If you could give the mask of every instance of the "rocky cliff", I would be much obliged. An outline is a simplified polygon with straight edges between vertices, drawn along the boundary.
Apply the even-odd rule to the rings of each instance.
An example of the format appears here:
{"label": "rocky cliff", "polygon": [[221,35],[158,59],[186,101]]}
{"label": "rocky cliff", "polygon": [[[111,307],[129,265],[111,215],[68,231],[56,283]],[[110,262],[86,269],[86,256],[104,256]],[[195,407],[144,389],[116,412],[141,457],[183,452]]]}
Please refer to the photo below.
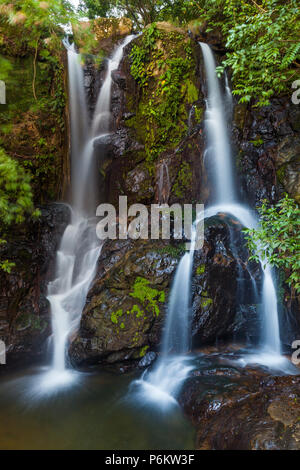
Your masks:
{"label": "rocky cliff", "polygon": [[[159,23],[149,26],[127,46],[119,70],[113,73],[112,106],[114,129],[110,136],[94,142],[99,171],[99,184],[102,200],[118,205],[119,195],[128,195],[128,204],[207,202],[210,195],[209,180],[205,166],[203,120],[205,106],[202,57],[197,41],[186,32],[167,23]],[[70,340],[70,360],[76,366],[99,364],[115,364],[120,368],[148,365],[159,349],[169,290],[175,268],[183,251],[182,244],[171,241],[170,245],[154,241],[133,241],[106,242],[99,259],[97,275],[89,293],[79,329]],[[260,269],[249,262],[239,224],[225,216],[208,220],[206,224],[204,249],[195,256],[193,279],[193,335],[195,347],[217,340],[235,338],[256,340],[259,332],[257,298],[252,286],[253,277],[260,283]],[[284,191],[299,199],[299,130],[300,108],[290,102],[289,96],[272,101],[271,106],[259,109],[234,103],[232,134],[243,198],[254,206],[266,197],[271,201],[277,200]],[[56,205],[43,208],[40,222],[20,234],[22,241],[12,235],[8,251],[12,252],[23,267],[10,275],[3,275],[3,292],[10,293],[2,302],[2,331],[11,351],[40,350],[50,332],[48,307],[45,297],[44,281],[48,265],[54,254],[67,217]],[[15,65],[17,86],[8,88],[8,100],[15,93],[21,94],[21,80],[25,83],[25,95],[17,97],[18,109],[7,106],[1,116],[1,123],[10,122],[13,128],[1,127],[3,144],[10,155],[24,160],[35,176],[37,202],[48,201],[66,194],[69,164],[66,155],[68,144],[68,118],[63,109],[64,125],[60,128],[50,115],[45,117],[45,107],[34,107],[35,101],[32,95],[32,74],[35,51],[12,51],[6,47],[3,52]],[[43,102],[46,94],[66,94],[65,60],[59,51],[55,78],[46,81],[43,56],[38,54],[36,63],[37,75],[35,87],[38,99]],[[85,85],[91,114],[106,70],[105,59],[99,63],[86,55],[85,72]],[[101,49],[109,53],[125,32],[113,29],[115,37],[96,37],[99,46],[94,51],[103,56]],[[279,297],[283,314],[295,319],[296,304],[287,290]],[[44,152],[54,154],[49,169],[42,165]],[[34,261],[29,276],[27,267],[32,255]],[[39,318],[37,305],[42,305],[42,323]],[[238,288],[242,302],[237,306],[236,295]],[[18,327],[16,319],[26,318]],[[59,230],[52,236],[52,227]],[[295,321],[292,329],[298,328]]]}

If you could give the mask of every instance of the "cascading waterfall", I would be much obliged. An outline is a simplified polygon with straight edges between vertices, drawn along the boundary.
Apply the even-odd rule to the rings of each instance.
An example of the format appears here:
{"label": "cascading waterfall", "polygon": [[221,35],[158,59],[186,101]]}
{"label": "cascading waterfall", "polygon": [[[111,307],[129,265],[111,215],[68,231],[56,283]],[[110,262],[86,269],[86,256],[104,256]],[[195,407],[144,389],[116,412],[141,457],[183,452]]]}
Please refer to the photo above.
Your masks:
{"label": "cascading waterfall", "polygon": [[[234,179],[232,164],[232,155],[227,126],[227,115],[225,108],[231,112],[233,108],[231,91],[226,76],[225,91],[225,96],[223,96],[218,78],[216,74],[216,65],[213,54],[209,46],[204,43],[200,43],[203,55],[207,82],[208,95],[206,102],[205,127],[207,139],[205,154],[206,161],[210,167],[213,191],[211,203],[211,207],[206,209],[203,217],[208,218],[222,212],[227,213],[238,219],[244,227],[255,228],[258,222],[257,218],[249,208],[239,204]],[[191,250],[183,256],[177,268],[171,291],[161,356],[154,370],[149,373],[145,372],[141,380],[136,382],[143,387],[143,396],[151,400],[162,403],[176,402],[175,397],[179,387],[185,379],[192,368],[188,363],[188,358],[182,354],[189,352],[189,344],[191,323],[190,310],[191,276],[194,250],[193,243]],[[267,263],[261,261],[263,275],[261,348],[259,353],[242,360],[242,363],[254,362],[277,367],[286,367],[285,359],[281,356],[280,335],[276,291],[273,280],[271,266]]]}
{"label": "cascading waterfall", "polygon": [[[223,104],[226,100],[232,110],[232,100],[228,81],[226,81],[226,94],[223,99],[220,85],[215,71],[216,65],[213,54],[209,46],[204,43],[200,43],[204,60],[205,69],[207,81],[208,97],[206,103],[206,107],[205,126],[207,130],[207,147],[209,150],[209,157],[208,161],[212,168],[213,179],[212,183],[215,190],[214,206],[209,208],[205,213],[205,217],[216,214],[219,212],[225,212],[230,214],[237,218],[245,227],[252,228],[257,227],[257,218],[249,208],[243,206],[238,203],[236,193],[234,189],[234,181],[232,167],[232,159]],[[276,291],[272,277],[272,271],[270,265],[261,261],[263,274],[262,313],[262,323],[261,346],[264,351],[269,352],[271,356],[275,356],[280,357],[280,336],[277,303]],[[269,362],[265,355],[262,355],[261,360]]]}
{"label": "cascading waterfall", "polygon": [[128,35],[119,47],[117,47],[111,59],[108,59],[108,64],[106,77],[100,91],[95,108],[93,121],[92,126],[92,132],[93,136],[97,136],[108,132],[110,128],[110,123],[111,117],[110,113],[111,91],[111,86],[112,80],[111,75],[113,71],[118,69],[120,62],[122,58],[123,52],[124,47],[132,41],[135,35]]}
{"label": "cascading waterfall", "polygon": [[95,224],[92,217],[95,212],[97,202],[96,197],[96,185],[93,153],[95,140],[110,131],[110,108],[112,79],[111,75],[112,71],[118,68],[122,55],[124,46],[130,42],[134,36],[128,36],[116,50],[112,58],[108,60],[108,70],[98,98],[93,120],[88,127],[88,116],[85,97],[83,72],[80,62],[80,55],[76,53],[74,47],[65,42],[68,52],[69,89],[70,103],[71,138],[71,220],[64,232],[56,258],[55,278],[48,286],[48,298],[51,310],[53,335],[53,363],[51,371],[47,375],[44,381],[46,387],[52,386],[68,381],[73,374],[66,364],[66,344],[71,333],[78,327],[86,299],[87,293],[95,274],[97,262],[101,248],[96,237]]}
{"label": "cascading waterfall", "polygon": [[[236,193],[233,175],[230,143],[226,123],[226,117],[224,107],[224,102],[216,73],[216,64],[210,48],[207,44],[201,43],[204,60],[207,81],[208,95],[206,102],[205,131],[207,136],[208,144],[206,150],[206,157],[209,161],[212,169],[212,185],[213,189],[212,202],[217,204],[221,202],[228,203],[236,200]],[[228,91],[227,93],[227,101],[228,99]]]}

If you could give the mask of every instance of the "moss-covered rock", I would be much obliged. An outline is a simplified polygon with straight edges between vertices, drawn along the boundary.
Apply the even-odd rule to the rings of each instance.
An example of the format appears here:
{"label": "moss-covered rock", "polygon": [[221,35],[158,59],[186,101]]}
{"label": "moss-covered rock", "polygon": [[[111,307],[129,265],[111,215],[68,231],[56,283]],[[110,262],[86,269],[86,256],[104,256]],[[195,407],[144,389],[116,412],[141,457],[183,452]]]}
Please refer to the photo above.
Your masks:
{"label": "moss-covered rock", "polygon": [[72,363],[76,366],[101,363],[105,364],[125,361],[129,363],[140,359],[148,349],[158,349],[161,339],[161,331],[165,316],[168,296],[172,275],[178,262],[178,257],[169,251],[164,253],[160,251],[167,247],[164,242],[136,241],[127,241],[106,242],[100,257],[97,278],[88,296],[87,304],[83,313],[79,331],[70,346],[70,356]]}
{"label": "moss-covered rock", "polygon": [[186,32],[167,23],[154,23],[146,28],[143,34],[135,40],[130,54],[131,62],[130,71],[140,87],[139,99],[136,103],[132,102],[130,111],[135,114],[126,124],[135,130],[138,140],[144,144],[147,161],[151,162],[164,152],[175,149],[187,131],[188,114],[192,103],[198,100],[199,88],[196,73],[196,56],[194,45]]}
{"label": "moss-covered rock", "polygon": [[68,123],[66,104],[67,97],[66,90],[66,53],[59,37],[54,34],[45,39],[40,39],[36,48],[30,47],[24,38],[20,37],[21,32],[26,37],[26,30],[21,27],[15,28],[8,28],[0,23],[0,54],[9,69],[5,77],[6,91],[6,104],[0,107],[0,146],[3,146],[7,154],[18,161],[32,176],[32,183],[36,202],[44,203],[50,200],[60,199],[66,191],[69,174],[68,152],[69,148]]}
{"label": "moss-covered rock", "polygon": [[201,128],[203,116],[204,102],[201,94],[199,78],[200,50],[198,44],[189,38],[187,32],[166,23],[157,23],[148,26],[143,33],[126,46],[123,59],[118,70],[112,74],[113,81],[112,94],[112,111],[114,116],[115,132],[110,138],[105,150],[100,144],[97,151],[105,172],[104,177],[105,199],[117,205],[119,194],[127,194],[129,204],[141,202],[147,204],[158,202],[159,166],[164,161],[169,169],[170,187],[168,193],[171,202],[193,201],[207,198],[206,176],[202,159],[203,147],[203,134]]}

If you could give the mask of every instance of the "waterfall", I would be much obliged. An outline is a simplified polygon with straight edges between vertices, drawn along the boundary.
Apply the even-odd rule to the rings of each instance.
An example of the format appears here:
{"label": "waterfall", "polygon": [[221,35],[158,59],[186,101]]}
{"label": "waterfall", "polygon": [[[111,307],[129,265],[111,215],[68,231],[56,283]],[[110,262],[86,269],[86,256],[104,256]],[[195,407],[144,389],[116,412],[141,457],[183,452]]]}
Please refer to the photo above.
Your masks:
{"label": "waterfall", "polygon": [[117,47],[111,59],[108,59],[108,67],[106,77],[100,91],[96,104],[92,126],[92,134],[95,136],[108,132],[110,128],[110,112],[111,90],[111,86],[112,80],[111,75],[113,71],[118,69],[121,60],[123,55],[123,48],[132,41],[135,35],[128,35],[119,47]]}
{"label": "waterfall", "polygon": [[[211,200],[212,205],[206,209],[202,217],[208,218],[222,212],[227,213],[238,219],[244,227],[256,228],[258,223],[256,215],[247,207],[240,204],[238,200],[232,165],[232,155],[227,123],[227,116],[232,114],[233,105],[231,92],[226,76],[225,93],[222,92],[216,72],[216,63],[210,47],[206,44],[200,43],[203,54],[208,93],[206,101],[205,126],[207,144],[205,151],[206,160],[210,169],[213,190]],[[192,368],[188,363],[188,357],[183,355],[188,352],[191,334],[190,296],[191,292],[191,277],[194,249],[193,244],[191,250],[183,256],[177,268],[171,291],[163,340],[161,356],[153,371],[144,373],[141,380],[136,382],[142,386],[143,398],[165,404],[176,402],[175,398],[180,386]],[[253,362],[271,366],[287,368],[285,360],[281,355],[280,336],[276,293],[270,265],[261,260],[263,276],[261,348],[257,354],[248,355],[247,360],[242,359],[241,363]],[[197,220],[195,224],[201,221]]]}
{"label": "waterfall", "polygon": [[[227,103],[228,107],[232,110],[232,100],[227,78],[224,98],[222,94],[220,84],[215,71],[216,65],[211,49],[206,43],[200,43],[203,56],[207,82],[208,96],[206,102],[205,127],[207,131],[207,148],[209,152],[208,164],[212,171],[212,181],[215,194],[213,198],[214,206],[208,208],[205,212],[205,218],[220,212],[226,212],[237,218],[245,228],[256,228],[258,224],[257,216],[248,208],[239,204],[234,187],[234,181],[232,167],[232,158],[224,110],[224,103]],[[263,276],[262,309],[262,330],[261,334],[262,362],[269,362],[268,354],[279,358],[281,353],[277,298],[271,268],[269,264],[261,260]]]}
{"label": "waterfall", "polygon": [[53,335],[53,364],[50,372],[47,376],[44,383],[47,387],[67,382],[73,375],[71,370],[67,368],[66,353],[66,347],[68,339],[78,326],[85,303],[88,291],[95,275],[97,262],[101,249],[96,236],[95,223],[92,217],[95,213],[97,202],[97,186],[95,166],[93,155],[94,151],[94,140],[109,132],[110,128],[110,108],[112,79],[111,75],[112,71],[118,68],[123,52],[124,46],[130,42],[134,36],[128,36],[116,50],[111,59],[108,60],[108,70],[98,98],[94,115],[91,125],[89,125],[84,86],[84,79],[83,72],[80,62],[80,55],[75,52],[74,45],[70,46],[65,40],[68,51],[69,92],[70,104],[71,139],[71,220],[64,233],[56,257],[54,280],[48,284],[47,298],[50,304]]}
{"label": "waterfall", "polygon": [[192,230],[192,237],[190,251],[184,254],[179,263],[175,275],[171,290],[167,312],[166,323],[162,342],[161,355],[153,371],[144,373],[141,380],[134,382],[142,387],[142,399],[152,402],[158,403],[163,407],[177,404],[176,397],[181,385],[186,378],[192,367],[189,363],[190,358],[185,355],[190,351],[191,339],[191,311],[190,300],[191,292],[190,288],[191,282],[193,258],[195,245],[196,230]]}
{"label": "waterfall", "polygon": [[209,159],[212,170],[212,174],[213,202],[218,203],[222,202],[226,203],[236,200],[236,194],[233,175],[230,143],[226,123],[226,116],[224,108],[224,101],[222,96],[218,78],[215,72],[216,66],[215,60],[210,48],[207,44],[201,43],[201,46],[204,59],[208,92],[208,96],[206,102],[205,129],[208,141],[206,158]]}

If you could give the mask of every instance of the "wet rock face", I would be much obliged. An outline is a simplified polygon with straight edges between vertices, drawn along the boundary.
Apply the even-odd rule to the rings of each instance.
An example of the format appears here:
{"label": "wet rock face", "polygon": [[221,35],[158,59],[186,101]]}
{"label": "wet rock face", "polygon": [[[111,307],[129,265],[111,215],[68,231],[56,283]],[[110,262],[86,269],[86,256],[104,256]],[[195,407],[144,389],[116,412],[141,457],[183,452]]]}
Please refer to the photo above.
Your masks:
{"label": "wet rock face", "polygon": [[[118,70],[112,73],[113,83],[111,93],[112,126],[114,132],[110,135],[106,146],[95,144],[95,156],[98,160],[102,175],[98,183],[103,189],[103,198],[106,202],[117,203],[120,194],[126,194],[128,198],[128,204],[139,203],[149,204],[157,201],[157,183],[156,170],[162,160],[169,168],[170,184],[172,188],[169,195],[171,203],[196,200],[200,195],[207,199],[207,181],[203,164],[200,158],[203,150],[203,132],[201,126],[204,104],[200,89],[198,73],[200,51],[197,43],[192,41],[190,45],[195,66],[189,73],[189,78],[185,86],[193,92],[192,97],[187,93],[182,98],[181,116],[179,124],[175,122],[182,136],[178,145],[167,141],[161,146],[162,150],[158,157],[149,158],[146,147],[146,141],[150,131],[147,127],[147,119],[144,115],[146,107],[152,107],[150,97],[145,97],[148,91],[141,88],[131,74],[131,67],[132,61],[130,54],[133,46],[140,44],[140,38],[136,38],[124,48],[124,56]],[[98,90],[106,73],[106,65],[104,60],[99,70],[95,65],[87,66],[85,71],[90,112],[94,109]],[[182,45],[187,46],[189,39],[187,34],[183,31],[170,25],[164,23],[159,25],[161,33],[160,46],[167,55],[170,48],[168,41],[174,42],[174,34],[182,34],[182,39],[179,53],[185,57],[185,50]],[[155,73],[151,79],[150,88],[157,89],[159,82],[159,74]],[[158,130],[153,128],[154,133]]]}
{"label": "wet rock face", "polygon": [[7,367],[19,363],[26,363],[37,359],[45,350],[45,341],[51,333],[51,329],[48,302],[46,298],[47,281],[53,277],[53,263],[60,239],[69,219],[69,209],[61,204],[54,204],[41,207],[41,216],[38,221],[29,223],[22,229],[18,228],[9,238],[9,242],[1,248],[1,256],[15,262],[16,266],[10,274],[0,271],[0,339],[5,342],[7,351]]}
{"label": "wet rock face", "polygon": [[[108,364],[119,363],[144,366],[148,364],[156,357],[152,354],[145,354],[158,349],[161,341],[161,333],[164,321],[169,290],[171,281],[178,259],[163,242],[156,242],[124,240],[106,242],[99,258],[97,275],[94,283],[88,295],[87,303],[82,316],[79,330],[71,342],[69,353],[72,364],[77,367],[92,364]],[[140,362],[145,355],[145,361]]]}
{"label": "wet rock face", "polygon": [[241,226],[234,220],[225,215],[210,218],[206,223],[204,244],[203,249],[195,252],[193,275],[193,300],[192,304],[193,318],[193,338],[195,346],[210,342],[231,337],[255,340],[259,334],[259,325],[256,293],[250,276],[256,279],[257,284],[260,289],[261,276],[258,267],[248,263],[248,254],[244,247],[244,243],[241,231]]}
{"label": "wet rock face", "polygon": [[280,197],[283,191],[287,192],[293,197],[299,201],[300,193],[299,161],[300,143],[299,137],[300,123],[300,110],[298,106],[291,103],[288,97],[280,99],[274,99],[270,106],[261,108],[248,108],[244,105],[235,105],[233,135],[237,153],[237,165],[242,184],[244,196],[254,205],[264,198],[275,201]]}
{"label": "wet rock face", "polygon": [[222,368],[194,371],[194,376],[187,380],[181,394],[180,401],[186,413],[192,420],[197,430],[196,445],[197,449],[210,450],[300,450],[300,426],[299,422],[300,404],[300,394],[299,390],[300,380],[298,376],[271,377],[262,372],[248,369],[242,370],[225,366]]}

